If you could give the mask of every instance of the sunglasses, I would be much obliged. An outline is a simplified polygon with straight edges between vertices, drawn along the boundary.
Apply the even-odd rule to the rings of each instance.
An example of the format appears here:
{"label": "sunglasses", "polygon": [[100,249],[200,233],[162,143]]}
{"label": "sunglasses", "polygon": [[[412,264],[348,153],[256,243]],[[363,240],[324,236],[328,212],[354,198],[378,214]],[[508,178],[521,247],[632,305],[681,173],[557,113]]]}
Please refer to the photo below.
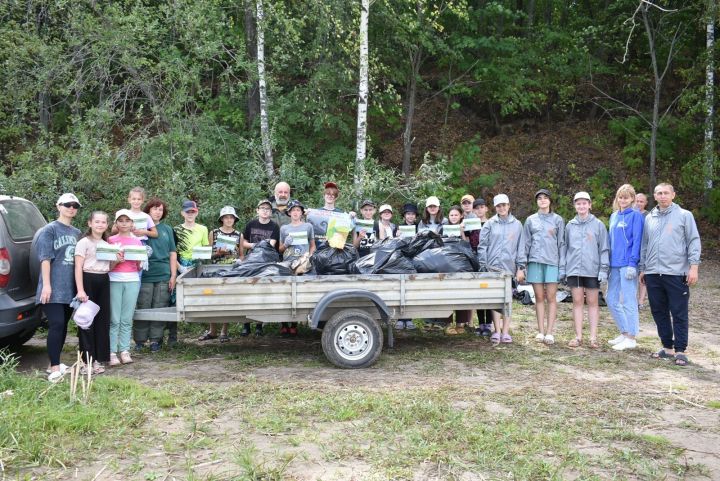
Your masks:
{"label": "sunglasses", "polygon": [[65,203],[61,203],[60,205],[66,208],[71,208],[78,209],[82,206],[78,203],[74,202],[67,202]]}

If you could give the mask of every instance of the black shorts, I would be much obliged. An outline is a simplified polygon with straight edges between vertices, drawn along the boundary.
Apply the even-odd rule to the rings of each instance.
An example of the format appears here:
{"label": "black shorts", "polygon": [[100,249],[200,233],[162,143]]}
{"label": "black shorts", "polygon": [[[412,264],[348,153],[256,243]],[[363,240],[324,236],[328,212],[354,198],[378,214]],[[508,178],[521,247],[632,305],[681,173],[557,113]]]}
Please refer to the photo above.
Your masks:
{"label": "black shorts", "polygon": [[578,288],[599,289],[600,285],[597,277],[570,276],[566,278],[567,287],[574,288]]}

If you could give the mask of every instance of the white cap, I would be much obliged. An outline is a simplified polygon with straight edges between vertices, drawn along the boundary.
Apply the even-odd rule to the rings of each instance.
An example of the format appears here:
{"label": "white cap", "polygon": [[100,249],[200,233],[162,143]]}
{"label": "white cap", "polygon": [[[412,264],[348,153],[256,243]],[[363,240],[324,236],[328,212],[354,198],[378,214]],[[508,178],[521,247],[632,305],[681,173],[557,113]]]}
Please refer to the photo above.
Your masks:
{"label": "white cap", "polygon": [[392,214],[393,210],[392,207],[388,204],[382,204],[379,209],[379,213],[382,213],[387,210],[391,212]]}
{"label": "white cap", "polygon": [[431,196],[426,199],[426,207],[433,206],[440,206],[440,201],[438,197],[435,196]]}
{"label": "white cap", "polygon": [[63,193],[58,199],[56,203],[56,205],[58,205],[66,203],[75,202],[81,205],[77,197],[72,193]]}
{"label": "white cap", "polygon": [[236,214],[234,207],[230,206],[224,206],[220,211],[219,218],[218,216],[218,221],[221,222],[223,217],[226,215],[231,215],[237,220],[239,220],[239,218]]}
{"label": "white cap", "polygon": [[580,199],[584,199],[588,201],[588,202],[592,202],[591,201],[590,195],[586,192],[584,191],[580,191],[575,194],[573,201],[574,202]]}
{"label": "white cap", "polygon": [[118,218],[122,216],[127,216],[129,219],[133,220],[133,212],[128,209],[121,209],[116,212],[115,216],[115,220],[116,222]]}
{"label": "white cap", "polygon": [[493,205],[496,206],[500,204],[510,204],[509,199],[507,195],[505,194],[499,194],[493,197]]}

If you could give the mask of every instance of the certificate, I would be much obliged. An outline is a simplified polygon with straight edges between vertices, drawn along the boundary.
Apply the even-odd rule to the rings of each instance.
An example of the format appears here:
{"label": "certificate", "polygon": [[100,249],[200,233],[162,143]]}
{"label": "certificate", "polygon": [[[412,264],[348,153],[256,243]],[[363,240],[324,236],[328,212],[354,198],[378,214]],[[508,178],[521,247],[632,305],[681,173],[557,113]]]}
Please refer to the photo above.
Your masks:
{"label": "certificate", "polygon": [[193,247],[192,252],[192,259],[198,259],[202,260],[211,259],[212,251],[212,247],[208,246],[196,246],[198,247]]}
{"label": "certificate", "polygon": [[480,219],[478,218],[465,218],[463,222],[464,222],[464,225],[465,231],[471,231],[480,230],[482,227],[482,223]]}
{"label": "certificate", "polygon": [[357,219],[355,221],[355,231],[359,233],[362,230],[366,230],[364,231],[369,232],[373,231],[375,221],[373,220]]}
{"label": "certificate", "polygon": [[403,238],[410,237],[414,237],[416,233],[416,226],[414,225],[401,225],[398,227],[399,237]]}
{"label": "certificate", "polygon": [[308,245],[308,236],[306,231],[304,232],[293,232],[287,235],[293,239],[292,246]]}
{"label": "certificate", "polygon": [[222,249],[229,250],[235,250],[238,242],[239,238],[227,235],[220,234],[216,237],[215,242],[217,247]]}
{"label": "certificate", "polygon": [[460,231],[461,226],[458,224],[456,225],[443,225],[443,235],[447,237],[460,237],[461,233],[461,229]]}
{"label": "certificate", "polygon": [[144,261],[148,260],[147,250],[145,246],[132,246],[128,245],[123,247],[124,257],[125,260],[140,261]]}
{"label": "certificate", "polygon": [[120,246],[106,243],[97,246],[96,251],[96,260],[112,261],[116,261],[118,260],[117,256],[120,251]]}

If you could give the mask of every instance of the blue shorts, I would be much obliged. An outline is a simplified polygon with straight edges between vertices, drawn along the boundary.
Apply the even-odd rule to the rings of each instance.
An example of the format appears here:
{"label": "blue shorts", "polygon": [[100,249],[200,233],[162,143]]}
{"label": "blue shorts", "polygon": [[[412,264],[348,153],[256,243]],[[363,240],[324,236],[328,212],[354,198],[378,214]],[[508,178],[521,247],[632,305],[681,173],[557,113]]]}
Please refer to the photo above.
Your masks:
{"label": "blue shorts", "polygon": [[557,283],[559,278],[559,270],[557,266],[533,262],[530,262],[527,267],[527,277],[526,281],[529,283]]}

